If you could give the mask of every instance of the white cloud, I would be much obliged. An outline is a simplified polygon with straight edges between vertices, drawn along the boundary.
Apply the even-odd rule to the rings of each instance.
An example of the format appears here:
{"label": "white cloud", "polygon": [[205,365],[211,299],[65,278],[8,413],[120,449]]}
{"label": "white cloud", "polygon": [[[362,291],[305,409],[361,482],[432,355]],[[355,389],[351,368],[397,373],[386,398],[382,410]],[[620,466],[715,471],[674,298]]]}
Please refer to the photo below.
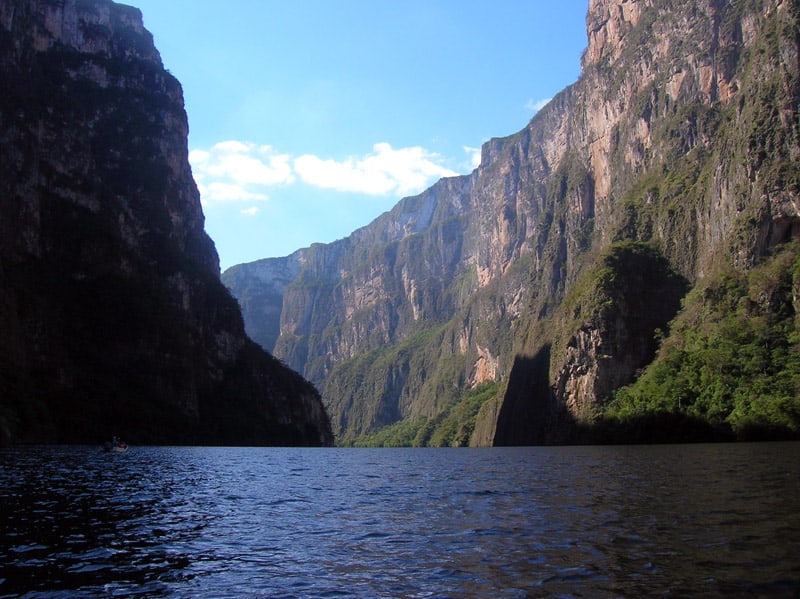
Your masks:
{"label": "white cloud", "polygon": [[210,154],[208,151],[200,150],[193,150],[189,152],[189,161],[193,166],[207,163],[210,159]]}
{"label": "white cloud", "polygon": [[201,198],[204,204],[220,202],[243,201],[265,201],[269,198],[266,194],[250,191],[243,186],[234,183],[230,183],[222,181],[212,181],[207,184],[198,182],[198,188],[200,192]]}
{"label": "white cloud", "polygon": [[254,147],[254,144],[241,142],[239,141],[232,140],[216,143],[213,149],[221,152],[240,153],[246,153]]}
{"label": "white cloud", "polygon": [[378,143],[373,146],[373,152],[362,157],[350,157],[342,161],[323,159],[313,155],[303,155],[294,160],[294,169],[303,181],[314,186],[341,191],[363,193],[369,195],[385,195],[394,194],[400,196],[420,192],[439,178],[458,175],[455,172],[443,166],[441,157],[418,146],[394,149],[387,143]]}
{"label": "white cloud", "polygon": [[477,148],[468,146],[463,146],[464,151],[467,153],[470,161],[471,168],[474,169],[480,166],[481,158],[481,148]]}
{"label": "white cloud", "polygon": [[260,212],[260,208],[255,206],[240,210],[240,213],[249,216],[254,216]]}
{"label": "white cloud", "polygon": [[257,158],[243,154],[230,154],[218,158],[217,162],[209,166],[207,172],[212,176],[229,179],[243,185],[263,185],[267,186],[283,182],[291,182],[291,170],[286,160],[282,158],[272,158],[268,164]]}
{"label": "white cloud", "polygon": [[392,195],[402,196],[420,192],[440,178],[459,174],[444,166],[444,159],[439,155],[418,146],[395,149],[388,143],[376,143],[370,153],[342,160],[326,159],[308,153],[294,158],[269,146],[231,140],[218,143],[208,149],[195,149],[190,152],[189,159],[204,205],[219,202],[243,202],[264,201],[268,199],[267,188],[279,185],[290,185],[300,180],[309,185],[325,189],[374,195]]}
{"label": "white cloud", "polygon": [[526,109],[536,113],[546,106],[553,98],[543,98],[545,99],[536,100],[530,99],[526,102],[525,107]]}
{"label": "white cloud", "polygon": [[198,149],[190,151],[189,160],[204,204],[226,201],[264,201],[269,198],[264,191],[265,187],[284,184],[292,184],[295,180],[288,155],[276,152],[271,147],[236,141],[224,141],[216,144],[208,150]]}

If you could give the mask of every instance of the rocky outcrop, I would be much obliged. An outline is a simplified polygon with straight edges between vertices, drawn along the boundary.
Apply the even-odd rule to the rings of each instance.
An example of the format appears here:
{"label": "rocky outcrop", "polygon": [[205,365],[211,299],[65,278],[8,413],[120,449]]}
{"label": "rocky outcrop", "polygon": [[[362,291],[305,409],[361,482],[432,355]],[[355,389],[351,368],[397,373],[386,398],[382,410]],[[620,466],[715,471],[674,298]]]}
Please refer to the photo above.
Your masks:
{"label": "rocky outcrop", "polygon": [[[590,425],[600,417],[616,390],[634,380],[655,356],[660,340],[667,335],[669,322],[678,313],[682,299],[688,288],[687,281],[677,274],[653,245],[627,241],[612,244],[596,265],[582,273],[549,321],[550,331],[541,331],[537,337],[546,345],[531,352],[540,358],[531,360],[518,359],[513,369],[515,380],[526,380],[526,384],[509,385],[498,419],[496,443],[511,445],[539,442],[551,443],[572,440],[566,423],[579,426]],[[537,385],[540,405],[535,411],[536,418],[522,417],[519,412],[530,402],[530,389]]]}
{"label": "rocky outcrop", "polygon": [[[656,352],[654,337],[677,312],[682,291],[727,267],[749,269],[800,230],[798,158],[800,151],[797,0],[722,1],[591,0],[587,16],[588,44],[579,81],[556,96],[520,133],[484,144],[480,166],[470,175],[441,181],[419,196],[402,200],[394,209],[343,241],[300,251],[305,260],[280,299],[272,293],[269,314],[281,314],[275,353],[320,386],[337,430],[344,441],[397,420],[435,422],[480,383],[493,378],[506,390],[478,410],[472,444],[569,441],[572,429],[593,418],[617,388],[633,380]],[[646,260],[631,262],[632,272],[612,278],[603,295],[585,280],[621,248],[620,243],[644,244]],[[616,308],[574,314],[576,296]],[[271,261],[236,267],[253,272]],[[649,270],[664,274],[660,280],[646,279]],[[224,274],[238,298],[248,300]]]}
{"label": "rocky outcrop", "polygon": [[103,0],[0,0],[0,223],[0,437],[19,442],[96,442],[116,433],[135,443],[176,443],[331,444],[330,427],[316,389],[247,339],[237,304],[219,280],[219,262],[213,243],[204,232],[204,217],[188,161],[187,122],[180,85],[165,69],[137,9]]}

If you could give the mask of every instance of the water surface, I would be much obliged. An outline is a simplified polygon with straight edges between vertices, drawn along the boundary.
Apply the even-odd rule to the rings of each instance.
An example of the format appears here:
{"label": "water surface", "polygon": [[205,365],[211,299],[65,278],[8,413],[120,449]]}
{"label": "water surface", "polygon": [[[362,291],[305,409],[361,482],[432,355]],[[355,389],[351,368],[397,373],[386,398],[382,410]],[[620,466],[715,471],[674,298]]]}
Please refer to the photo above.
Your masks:
{"label": "water surface", "polygon": [[11,448],[0,452],[0,597],[136,596],[223,597],[487,597],[800,596],[800,443],[480,449],[133,448],[118,456],[83,447]]}

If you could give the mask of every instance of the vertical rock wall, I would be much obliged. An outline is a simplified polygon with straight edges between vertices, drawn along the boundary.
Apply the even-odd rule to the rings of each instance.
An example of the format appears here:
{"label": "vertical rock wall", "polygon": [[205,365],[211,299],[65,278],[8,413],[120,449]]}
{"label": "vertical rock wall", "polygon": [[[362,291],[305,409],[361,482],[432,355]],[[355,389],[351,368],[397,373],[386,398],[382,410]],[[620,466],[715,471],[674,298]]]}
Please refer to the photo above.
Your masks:
{"label": "vertical rock wall", "polygon": [[219,265],[215,247],[204,231],[204,218],[188,161],[187,124],[180,84],[166,71],[138,9],[103,0],[0,0],[0,239],[0,378],[6,391],[0,401],[0,422],[5,440],[59,442],[98,442],[110,434],[124,435],[132,442],[277,443],[330,444],[330,429],[316,389],[254,345],[245,334],[238,306],[219,280]]}

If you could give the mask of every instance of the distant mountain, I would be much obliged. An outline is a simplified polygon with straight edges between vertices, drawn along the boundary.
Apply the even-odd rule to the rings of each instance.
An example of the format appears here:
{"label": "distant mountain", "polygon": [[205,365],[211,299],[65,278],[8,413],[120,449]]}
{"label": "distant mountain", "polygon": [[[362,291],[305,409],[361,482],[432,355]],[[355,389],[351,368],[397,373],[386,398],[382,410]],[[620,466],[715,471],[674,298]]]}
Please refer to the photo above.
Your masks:
{"label": "distant mountain", "polygon": [[0,444],[12,442],[98,443],[116,434],[132,443],[331,444],[330,424],[315,388],[248,339],[236,301],[219,280],[219,260],[213,244],[204,231],[204,218],[188,162],[187,123],[180,84],[165,70],[139,10],[104,0],[0,0],[0,365]]}
{"label": "distant mountain", "polygon": [[556,96],[520,133],[484,144],[481,165],[470,175],[442,180],[341,241],[299,250],[290,256],[234,266],[222,278],[240,301],[247,327],[254,339],[319,386],[339,442],[372,444],[491,445],[597,441],[634,441],[796,437],[800,434],[800,249],[800,125],[799,10],[797,0],[724,1],[590,0],[587,16],[588,43],[579,80]]}

